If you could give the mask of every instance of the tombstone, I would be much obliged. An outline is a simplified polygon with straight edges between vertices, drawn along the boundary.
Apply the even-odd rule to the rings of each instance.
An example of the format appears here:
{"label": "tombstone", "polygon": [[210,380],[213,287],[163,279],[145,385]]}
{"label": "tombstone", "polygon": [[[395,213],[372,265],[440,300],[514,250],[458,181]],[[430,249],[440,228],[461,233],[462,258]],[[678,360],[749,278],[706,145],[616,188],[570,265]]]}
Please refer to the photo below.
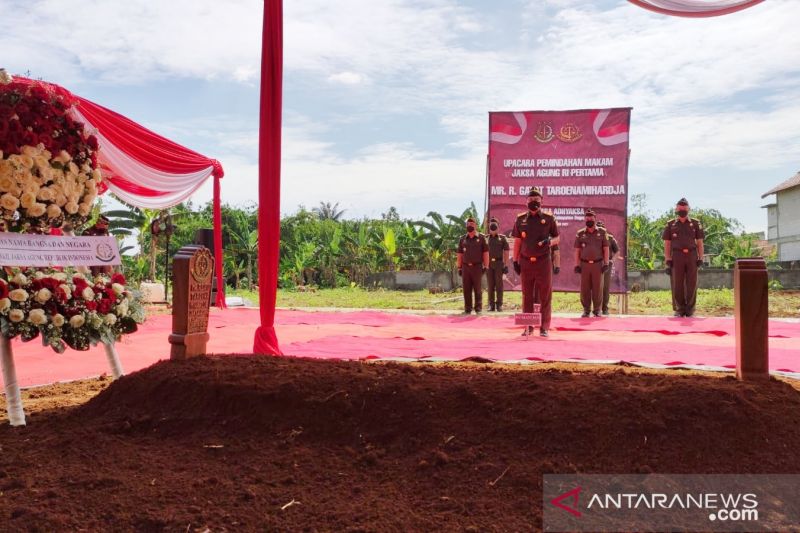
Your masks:
{"label": "tombstone", "polygon": [[768,277],[766,264],[763,258],[737,259],[734,270],[734,299],[737,376],[738,380],[764,380],[769,378],[768,359]]}
{"label": "tombstone", "polygon": [[173,333],[168,337],[171,345],[171,359],[182,359],[205,354],[209,335],[207,331],[210,295],[213,275],[213,259],[209,250],[201,245],[187,245],[180,249],[173,259]]}

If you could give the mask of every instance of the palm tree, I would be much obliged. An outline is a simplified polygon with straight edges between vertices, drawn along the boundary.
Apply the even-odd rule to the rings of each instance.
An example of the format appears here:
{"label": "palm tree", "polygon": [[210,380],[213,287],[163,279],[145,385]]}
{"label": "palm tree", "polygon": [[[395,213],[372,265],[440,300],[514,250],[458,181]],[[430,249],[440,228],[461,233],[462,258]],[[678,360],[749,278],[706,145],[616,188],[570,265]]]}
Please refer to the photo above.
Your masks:
{"label": "palm tree", "polygon": [[339,210],[338,207],[339,203],[332,204],[329,202],[320,202],[320,206],[312,209],[312,212],[316,214],[320,220],[331,220],[335,222],[339,222],[342,215],[344,214],[345,210]]}
{"label": "palm tree", "polygon": [[162,211],[151,209],[141,209],[137,207],[131,207],[126,210],[111,210],[103,213],[109,220],[109,231],[112,235],[124,237],[134,235],[135,232],[140,254],[144,251],[148,242],[150,243],[149,256],[150,267],[149,276],[151,280],[156,280],[157,244],[150,234],[150,226],[159,216]]}

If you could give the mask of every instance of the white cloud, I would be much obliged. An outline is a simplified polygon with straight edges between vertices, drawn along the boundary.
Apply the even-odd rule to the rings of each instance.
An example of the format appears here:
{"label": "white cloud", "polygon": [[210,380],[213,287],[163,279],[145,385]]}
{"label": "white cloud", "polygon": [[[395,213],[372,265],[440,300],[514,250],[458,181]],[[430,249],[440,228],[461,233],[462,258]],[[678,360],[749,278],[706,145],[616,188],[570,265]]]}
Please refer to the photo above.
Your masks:
{"label": "white cloud", "polygon": [[333,82],[340,83],[344,85],[358,85],[364,83],[365,79],[362,75],[357,73],[348,71],[344,71],[329,76],[328,80]]}

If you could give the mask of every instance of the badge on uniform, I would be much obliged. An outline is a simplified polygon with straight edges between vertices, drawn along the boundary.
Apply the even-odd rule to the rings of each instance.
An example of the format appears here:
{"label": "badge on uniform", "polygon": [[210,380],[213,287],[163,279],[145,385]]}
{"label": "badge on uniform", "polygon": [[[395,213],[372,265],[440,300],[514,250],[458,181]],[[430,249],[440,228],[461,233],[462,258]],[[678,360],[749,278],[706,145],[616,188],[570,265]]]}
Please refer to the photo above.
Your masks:
{"label": "badge on uniform", "polygon": [[678,234],[677,233],[673,233],[672,236],[673,238],[677,238]]}
{"label": "badge on uniform", "polygon": [[467,250],[467,248],[465,247],[463,247],[463,252],[466,252]]}
{"label": "badge on uniform", "polygon": [[543,218],[540,222],[541,224],[545,224],[546,222]]}
{"label": "badge on uniform", "polygon": [[522,239],[523,238],[526,238],[527,234],[524,230],[521,234]]}
{"label": "badge on uniform", "polygon": [[586,247],[586,243],[584,241],[582,244],[581,242],[581,247]]}

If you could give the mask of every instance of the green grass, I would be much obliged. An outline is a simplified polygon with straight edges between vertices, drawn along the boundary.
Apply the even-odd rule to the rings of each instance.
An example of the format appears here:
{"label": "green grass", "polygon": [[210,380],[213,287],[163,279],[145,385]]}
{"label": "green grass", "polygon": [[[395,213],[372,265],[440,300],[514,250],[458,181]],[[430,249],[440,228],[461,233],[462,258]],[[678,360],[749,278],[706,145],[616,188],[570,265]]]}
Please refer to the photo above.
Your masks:
{"label": "green grass", "polygon": [[[331,289],[318,289],[313,292],[301,292],[290,290],[279,290],[277,296],[277,307],[324,307],[423,310],[459,310],[464,307],[460,291],[447,293],[431,294],[426,290],[415,291],[369,290],[358,287]],[[648,291],[629,294],[629,314],[672,315],[670,291]],[[732,289],[700,289],[698,293],[697,314],[703,316],[727,316],[733,313],[734,302]],[[800,317],[800,291],[771,291],[770,296],[770,317]],[[554,293],[554,311],[579,313],[582,309],[577,293]],[[504,296],[504,308],[510,312],[521,308],[521,292],[506,292]],[[253,305],[258,305],[258,293],[242,290],[229,290],[228,295],[243,296]],[[617,312],[617,297],[612,295],[610,303],[611,313]],[[484,307],[488,308],[486,292],[484,293]]]}

